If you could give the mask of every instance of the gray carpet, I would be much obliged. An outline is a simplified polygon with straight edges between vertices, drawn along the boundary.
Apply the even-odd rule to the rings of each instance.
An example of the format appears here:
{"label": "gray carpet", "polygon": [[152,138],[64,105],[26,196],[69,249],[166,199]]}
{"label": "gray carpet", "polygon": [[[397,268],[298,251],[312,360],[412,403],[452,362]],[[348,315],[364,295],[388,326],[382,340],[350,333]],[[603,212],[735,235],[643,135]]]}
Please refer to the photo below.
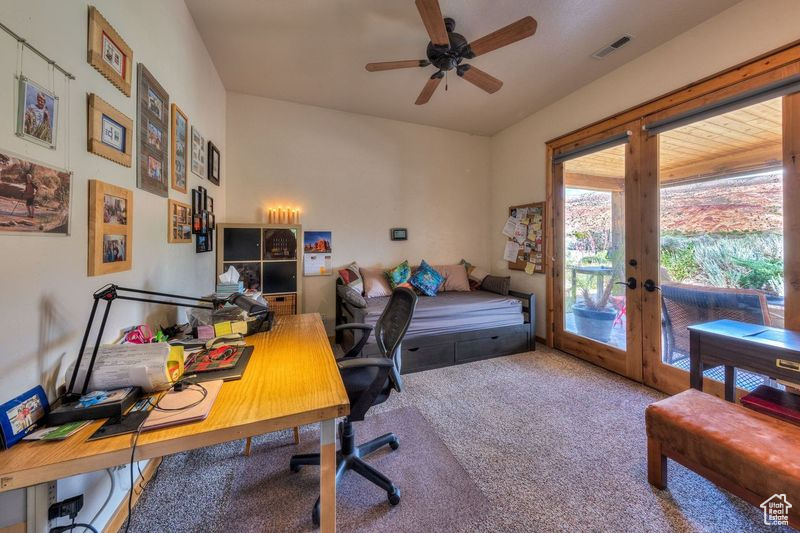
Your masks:
{"label": "gray carpet", "polygon": [[[379,490],[350,473],[339,491],[339,531],[782,531],[763,525],[761,512],[671,461],[669,491],[657,491],[646,482],[645,406],[663,395],[575,358],[540,347],[537,351],[405,376],[407,389],[373,410],[368,420],[356,426],[359,442],[392,429],[401,439],[400,450],[376,452],[369,460],[388,474],[402,489],[403,499],[397,508],[390,508]],[[156,478],[148,485],[135,510],[130,531],[301,531],[310,529],[310,510],[318,483],[314,469],[291,475],[288,470],[288,457],[315,445],[316,427],[303,428],[301,447],[292,446],[290,431],[255,438],[251,458],[241,456],[242,442],[231,443],[165,458]]]}

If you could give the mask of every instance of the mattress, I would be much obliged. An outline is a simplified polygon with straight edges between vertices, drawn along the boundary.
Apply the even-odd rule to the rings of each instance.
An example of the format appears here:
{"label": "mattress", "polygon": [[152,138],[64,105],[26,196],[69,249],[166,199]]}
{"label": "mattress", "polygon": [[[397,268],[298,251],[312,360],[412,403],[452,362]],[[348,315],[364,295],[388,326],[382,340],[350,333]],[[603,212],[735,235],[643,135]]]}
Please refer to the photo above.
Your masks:
{"label": "mattress", "polygon": [[[461,292],[452,291],[439,293],[434,297],[420,296],[418,300],[406,338],[452,333],[517,325],[524,323],[522,303],[519,299],[483,291]],[[356,322],[361,322],[371,325],[375,324],[389,300],[388,296],[367,299],[367,307],[362,309],[349,308]]]}

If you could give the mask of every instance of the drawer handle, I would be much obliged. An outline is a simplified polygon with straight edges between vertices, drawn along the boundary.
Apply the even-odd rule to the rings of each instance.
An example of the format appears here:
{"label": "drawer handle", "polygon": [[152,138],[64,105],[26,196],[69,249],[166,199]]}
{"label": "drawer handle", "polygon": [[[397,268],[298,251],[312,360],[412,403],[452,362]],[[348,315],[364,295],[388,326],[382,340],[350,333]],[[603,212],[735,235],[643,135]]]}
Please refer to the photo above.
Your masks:
{"label": "drawer handle", "polygon": [[500,337],[498,336],[492,336],[491,338],[492,340],[496,340]]}
{"label": "drawer handle", "polygon": [[800,372],[800,363],[794,361],[781,359],[776,359],[776,365],[777,367],[793,371]]}
{"label": "drawer handle", "polygon": [[409,348],[408,351],[410,352],[414,352],[419,350],[419,347],[415,347],[413,348]]}

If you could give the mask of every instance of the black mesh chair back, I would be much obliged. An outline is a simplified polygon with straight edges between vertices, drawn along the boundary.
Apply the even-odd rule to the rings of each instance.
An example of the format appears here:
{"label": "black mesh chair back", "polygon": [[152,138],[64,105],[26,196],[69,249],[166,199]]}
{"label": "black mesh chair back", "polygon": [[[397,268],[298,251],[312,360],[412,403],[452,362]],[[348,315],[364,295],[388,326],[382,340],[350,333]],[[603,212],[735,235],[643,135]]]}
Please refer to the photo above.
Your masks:
{"label": "black mesh chair back", "polygon": [[402,388],[402,381],[400,374],[402,362],[401,357],[401,342],[407,331],[412,319],[418,296],[410,289],[399,286],[393,293],[383,312],[377,321],[374,331],[375,339],[379,349],[384,356],[393,360],[395,368],[390,374],[393,387],[399,392]]}
{"label": "black mesh chair back", "polygon": [[741,289],[719,288],[682,284],[662,283],[661,289],[663,320],[662,320],[665,336],[665,362],[669,364],[676,360],[689,356],[689,333],[688,326],[718,320],[727,319],[762,325],[769,325],[769,313],[764,293],[751,289]]}

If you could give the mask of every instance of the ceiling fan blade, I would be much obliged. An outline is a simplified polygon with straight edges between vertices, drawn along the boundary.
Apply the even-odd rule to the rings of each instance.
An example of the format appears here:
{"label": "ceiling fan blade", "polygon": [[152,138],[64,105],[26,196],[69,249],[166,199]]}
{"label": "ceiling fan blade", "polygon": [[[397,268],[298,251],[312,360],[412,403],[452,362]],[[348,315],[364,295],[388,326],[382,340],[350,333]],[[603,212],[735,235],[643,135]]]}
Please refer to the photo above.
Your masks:
{"label": "ceiling fan blade", "polygon": [[366,70],[371,72],[416,67],[424,67],[431,64],[426,60],[403,60],[401,61],[391,61],[385,62],[369,63],[365,66]]}
{"label": "ceiling fan blade", "polygon": [[492,51],[533,35],[537,28],[537,22],[533,17],[528,16],[474,41],[469,44],[470,53],[466,57],[472,58]]}
{"label": "ceiling fan blade", "polygon": [[440,83],[444,75],[443,72],[439,71],[429,78],[415,102],[416,105],[422,105],[428,102],[433,94]]}
{"label": "ceiling fan blade", "polygon": [[460,65],[457,71],[457,74],[471,83],[476,86],[491,94],[497,91],[502,87],[503,83],[502,81],[471,65]]}
{"label": "ceiling fan blade", "polygon": [[431,41],[434,45],[445,46],[449,46],[450,42],[441,11],[438,0],[416,0],[416,5]]}

